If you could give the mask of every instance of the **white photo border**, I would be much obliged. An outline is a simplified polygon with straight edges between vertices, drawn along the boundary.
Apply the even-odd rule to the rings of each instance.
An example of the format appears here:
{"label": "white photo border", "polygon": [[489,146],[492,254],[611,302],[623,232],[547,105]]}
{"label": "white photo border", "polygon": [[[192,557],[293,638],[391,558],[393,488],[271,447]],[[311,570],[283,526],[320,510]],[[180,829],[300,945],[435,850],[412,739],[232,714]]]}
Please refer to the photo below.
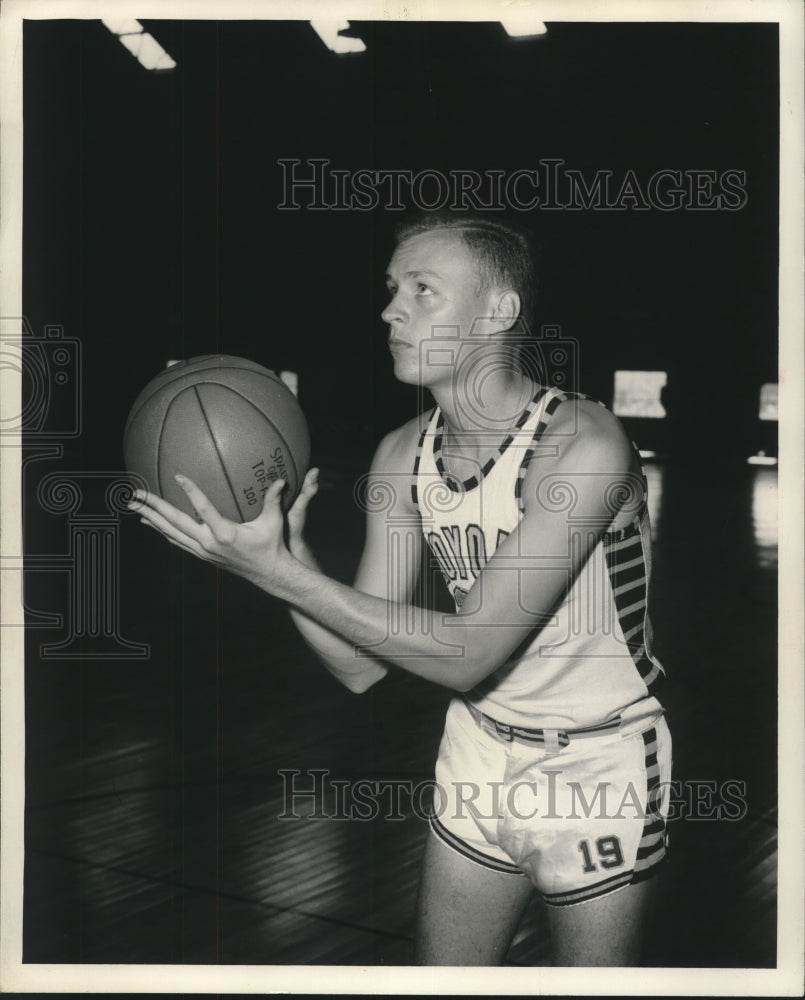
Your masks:
{"label": "white photo border", "polygon": [[[780,350],[780,537],[786,540],[779,553],[779,780],[780,794],[778,932],[777,969],[446,969],[271,966],[47,965],[22,963],[24,739],[23,629],[14,627],[2,629],[0,745],[0,886],[0,989],[11,992],[242,993],[389,993],[517,995],[523,993],[639,995],[802,995],[803,983],[803,790],[805,786],[803,644],[803,453],[804,412],[803,291],[803,16],[799,0],[544,0],[403,0],[396,4],[359,0],[139,0],[4,0],[0,17],[0,162],[0,299],[4,316],[22,316],[22,19],[96,19],[111,15],[142,19],[307,20],[318,15],[368,21],[495,21],[516,9],[533,8],[544,22],[777,22],[780,33],[780,249],[779,262]],[[1,477],[2,551],[21,552],[19,447],[3,447]],[[21,573],[4,573],[1,597],[5,620],[23,621]],[[13,371],[0,371],[0,417],[20,412],[20,380]]]}

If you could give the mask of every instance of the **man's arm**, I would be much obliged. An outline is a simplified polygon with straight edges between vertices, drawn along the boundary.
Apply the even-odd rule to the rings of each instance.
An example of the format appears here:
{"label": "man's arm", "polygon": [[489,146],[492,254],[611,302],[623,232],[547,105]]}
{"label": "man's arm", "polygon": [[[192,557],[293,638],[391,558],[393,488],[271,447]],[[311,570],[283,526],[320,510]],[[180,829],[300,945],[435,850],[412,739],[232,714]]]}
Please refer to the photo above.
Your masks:
{"label": "man's arm", "polygon": [[[387,471],[394,465],[403,465],[409,460],[411,427],[407,425],[383,440],[378,448],[365,484],[366,532],[364,547],[353,586],[354,590],[381,598],[391,604],[409,604],[417,581],[421,556],[422,534],[404,488],[404,481],[411,473],[389,476]],[[299,608],[291,605],[290,614],[299,631],[330,673],[353,692],[362,693],[385,676],[388,670],[379,657],[357,654],[353,645]],[[317,490],[317,477],[315,469],[306,478],[303,488],[288,515],[289,530],[288,545],[291,555],[303,566],[323,577],[317,561],[304,536],[304,523],[308,505]],[[404,563],[390,565],[390,559],[400,548],[405,554]],[[396,526],[393,532],[388,528],[392,523]]]}
{"label": "man's arm", "polygon": [[533,630],[547,620],[570,587],[616,512],[611,498],[620,491],[634,493],[629,467],[631,452],[618,439],[589,426],[569,444],[547,474],[536,463],[524,484],[525,513],[517,529],[504,541],[482,571],[457,612],[451,614],[423,611],[414,630],[390,629],[390,609],[381,599],[361,594],[310,571],[289,559],[271,579],[257,583],[274,595],[300,608],[337,631],[356,649],[381,650],[384,659],[415,674],[455,690],[468,691],[503,664]]}
{"label": "man's arm", "polygon": [[617,496],[627,494],[633,482],[632,450],[620,427],[608,413],[582,406],[578,408],[578,427],[546,474],[537,460],[526,477],[524,491],[525,513],[519,525],[498,548],[454,615],[397,606],[384,597],[363,593],[332,580],[294,558],[282,542],[281,486],[275,485],[267,492],[262,515],[247,525],[235,525],[220,517],[194,485],[185,486],[204,523],[200,525],[157,498],[148,497],[147,519],[180,546],[245,577],[338,635],[356,652],[368,652],[417,675],[456,690],[469,690],[504,663],[530,632],[543,623],[564,596],[617,511]]}
{"label": "man's arm", "polygon": [[[346,640],[292,605],[289,609],[291,618],[304,639],[328,671],[353,693],[361,694],[387,674],[387,667],[374,658],[356,656],[354,648]],[[289,544],[290,550],[299,563],[321,576],[322,572],[311,550],[302,540],[294,544]]]}

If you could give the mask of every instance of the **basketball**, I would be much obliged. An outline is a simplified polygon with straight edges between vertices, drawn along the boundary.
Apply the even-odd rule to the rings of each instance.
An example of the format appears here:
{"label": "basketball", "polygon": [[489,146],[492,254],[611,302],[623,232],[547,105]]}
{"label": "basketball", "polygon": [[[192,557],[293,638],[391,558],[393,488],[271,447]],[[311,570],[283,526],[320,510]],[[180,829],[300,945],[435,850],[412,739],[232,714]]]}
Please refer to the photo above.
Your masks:
{"label": "basketball", "polygon": [[126,468],[143,479],[149,490],[190,515],[196,516],[188,497],[173,477],[180,472],[195,482],[223,517],[238,522],[251,521],[262,511],[262,497],[274,480],[284,478],[288,484],[281,497],[286,511],[299,493],[310,458],[310,441],[305,417],[293,393],[274,372],[246,359],[230,356],[206,355],[174,363],[148,383],[133,403],[124,429],[124,456]]}

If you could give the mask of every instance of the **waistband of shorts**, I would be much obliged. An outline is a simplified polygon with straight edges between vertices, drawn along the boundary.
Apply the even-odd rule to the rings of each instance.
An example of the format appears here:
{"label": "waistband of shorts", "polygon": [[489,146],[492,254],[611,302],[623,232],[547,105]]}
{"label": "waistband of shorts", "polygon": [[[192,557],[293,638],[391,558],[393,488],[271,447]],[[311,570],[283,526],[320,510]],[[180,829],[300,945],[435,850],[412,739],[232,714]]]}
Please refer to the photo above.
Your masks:
{"label": "waistband of shorts", "polygon": [[463,697],[460,702],[466,707],[476,724],[482,729],[503,742],[515,742],[534,747],[541,747],[554,752],[569,745],[571,741],[608,736],[621,732],[623,719],[621,715],[599,725],[571,730],[551,728],[540,728],[532,729],[513,724],[501,722],[481,711]]}

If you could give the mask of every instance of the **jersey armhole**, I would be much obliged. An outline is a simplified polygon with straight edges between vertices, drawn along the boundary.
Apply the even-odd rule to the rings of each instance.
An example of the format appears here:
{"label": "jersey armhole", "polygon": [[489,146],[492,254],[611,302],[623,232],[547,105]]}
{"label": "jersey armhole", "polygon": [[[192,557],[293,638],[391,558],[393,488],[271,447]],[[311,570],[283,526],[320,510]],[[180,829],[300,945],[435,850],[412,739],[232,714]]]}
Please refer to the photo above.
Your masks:
{"label": "jersey armhole", "polygon": [[422,515],[419,509],[418,490],[417,484],[420,464],[426,437],[433,426],[439,412],[439,407],[435,406],[431,411],[419,436],[414,462],[411,484],[411,497],[416,513]]}
{"label": "jersey armhole", "polygon": [[554,413],[561,403],[571,398],[580,398],[578,393],[566,393],[555,388],[549,391],[556,393],[545,403],[543,412],[539,420],[526,450],[520,463],[515,484],[515,498],[520,517],[524,516],[523,488],[526,475],[538,443],[550,423]]}
{"label": "jersey armhole", "polygon": [[[583,393],[565,392],[554,388],[555,395],[548,401],[519,467],[515,488],[515,496],[520,517],[524,516],[523,488],[526,475],[538,443],[548,426],[556,410],[560,404],[571,399],[595,402],[607,409],[605,404]],[[648,490],[647,479],[638,448],[630,438],[630,444],[636,457],[643,489],[642,501],[631,522],[623,528],[611,529],[604,532],[602,538],[608,542],[621,541],[640,531],[642,521],[648,506],[647,496]]]}

